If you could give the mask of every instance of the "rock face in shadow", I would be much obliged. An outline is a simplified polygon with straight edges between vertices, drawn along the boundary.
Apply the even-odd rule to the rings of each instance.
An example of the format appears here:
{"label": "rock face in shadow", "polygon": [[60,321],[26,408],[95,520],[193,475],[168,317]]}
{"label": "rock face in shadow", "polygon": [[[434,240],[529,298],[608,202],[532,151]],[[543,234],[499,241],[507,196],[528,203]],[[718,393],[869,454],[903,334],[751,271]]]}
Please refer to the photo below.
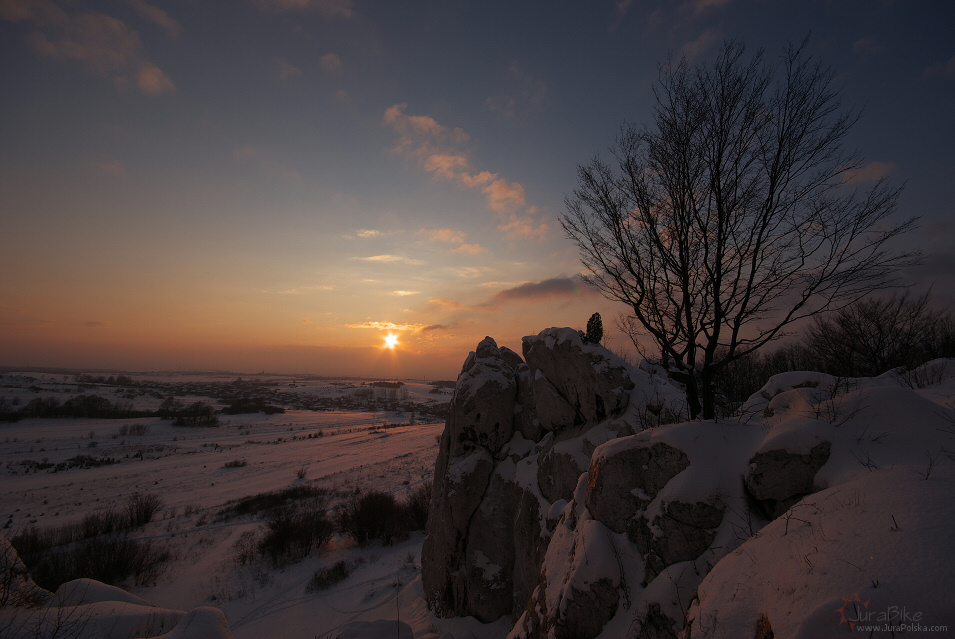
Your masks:
{"label": "rock face in shadow", "polygon": [[[459,376],[435,467],[435,483],[422,559],[422,580],[429,606],[438,614],[448,616],[472,615],[485,622],[520,614],[539,582],[541,564],[562,506],[572,498],[581,475],[587,471],[593,451],[604,442],[640,429],[637,411],[651,398],[669,403],[677,413],[683,401],[681,392],[664,378],[632,367],[599,345],[587,343],[572,329],[549,329],[523,340],[523,357],[487,338],[469,355]],[[608,586],[582,589],[575,597],[582,612],[594,606],[583,604],[593,592],[605,591],[599,600],[608,602]]]}
{"label": "rock face in shadow", "polygon": [[758,452],[750,461],[750,468],[745,480],[745,485],[748,492],[760,506],[767,517],[771,519],[777,518],[805,496],[815,491],[814,484],[815,475],[829,459],[831,451],[831,443],[824,440],[812,448],[808,454],[802,454],[779,449]]}

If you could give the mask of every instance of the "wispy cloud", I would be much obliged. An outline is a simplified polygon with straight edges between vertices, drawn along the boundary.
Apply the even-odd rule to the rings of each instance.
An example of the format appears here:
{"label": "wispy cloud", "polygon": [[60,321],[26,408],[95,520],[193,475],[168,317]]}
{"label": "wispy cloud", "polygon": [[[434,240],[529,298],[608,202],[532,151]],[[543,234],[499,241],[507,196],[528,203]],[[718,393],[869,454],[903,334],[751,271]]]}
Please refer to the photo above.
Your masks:
{"label": "wispy cloud", "polygon": [[491,111],[509,119],[516,117],[521,107],[532,107],[540,105],[548,92],[548,84],[526,72],[517,61],[513,61],[508,65],[505,75],[505,81],[510,91],[488,98],[485,103]]}
{"label": "wispy cloud", "polygon": [[6,325],[11,326],[30,326],[49,325],[54,323],[50,320],[37,316],[28,311],[17,308],[11,307],[0,306],[0,326]]}
{"label": "wispy cloud", "polygon": [[715,10],[722,9],[728,6],[734,0],[692,0],[685,5],[696,15],[697,15],[710,10]]}
{"label": "wispy cloud", "polygon": [[482,247],[478,244],[462,244],[455,248],[451,250],[452,253],[458,253],[474,255],[480,254],[486,252],[486,249]]}
{"label": "wispy cloud", "polygon": [[339,17],[350,18],[354,16],[353,4],[352,0],[253,0],[255,5],[262,9],[268,10],[291,11],[314,11],[329,17]]}
{"label": "wispy cloud", "polygon": [[848,184],[874,182],[886,177],[895,170],[896,165],[889,163],[877,161],[873,161],[859,168],[846,172],[843,178],[843,183]]}
{"label": "wispy cloud", "polygon": [[881,53],[885,50],[885,47],[875,36],[867,35],[854,40],[852,47],[853,53],[863,56],[875,55]]}
{"label": "wispy cloud", "polygon": [[936,63],[925,70],[924,75],[927,78],[942,78],[951,80],[955,80],[955,56],[953,56],[945,61]]}
{"label": "wispy cloud", "polygon": [[443,298],[429,298],[428,303],[448,310],[464,310],[468,308],[467,306],[457,301]]}
{"label": "wispy cloud", "polygon": [[380,236],[381,232],[377,230],[369,229],[359,229],[356,233],[357,236],[361,238],[368,238]]}
{"label": "wispy cloud", "polygon": [[287,182],[297,182],[301,180],[301,176],[297,171],[283,167],[280,163],[266,156],[255,147],[248,145],[233,151],[233,158],[239,161],[249,163],[255,167],[264,176]]}
{"label": "wispy cloud", "polygon": [[427,237],[429,241],[434,242],[453,244],[458,245],[450,251],[455,253],[478,254],[487,251],[478,244],[470,244],[466,243],[466,234],[460,231],[456,231],[447,228],[437,229],[423,229],[418,230],[418,235],[423,235]]}
{"label": "wispy cloud", "polygon": [[707,28],[695,39],[684,44],[682,51],[683,56],[690,61],[695,61],[702,57],[710,49],[719,43],[722,39],[722,33],[717,28]]}
{"label": "wispy cloud", "polygon": [[181,31],[181,27],[179,23],[168,15],[163,9],[149,4],[141,0],[125,0],[139,13],[148,20],[161,27],[173,38],[178,37]]}
{"label": "wispy cloud", "polygon": [[278,57],[275,62],[277,73],[280,79],[284,81],[301,76],[302,75],[302,71],[289,62]]}
{"label": "wispy cloud", "polygon": [[360,261],[382,263],[403,263],[411,265],[421,265],[425,263],[420,260],[391,254],[383,254],[364,257],[353,257],[352,259]]}
{"label": "wispy cloud", "polygon": [[347,324],[346,327],[356,329],[369,329],[395,331],[399,331],[418,332],[425,328],[425,325],[416,323],[412,324],[405,323],[401,324],[388,321],[367,321],[362,323],[352,324]]}
{"label": "wispy cloud", "polygon": [[319,63],[325,71],[336,74],[341,72],[343,68],[343,65],[342,61],[338,55],[334,53],[328,53],[320,57]]}
{"label": "wispy cloud", "polygon": [[547,279],[536,282],[526,282],[500,290],[485,301],[469,306],[458,301],[444,298],[432,298],[428,300],[429,304],[439,307],[444,310],[457,311],[494,311],[508,304],[523,303],[537,303],[550,300],[573,299],[579,297],[583,290],[577,277],[561,277]]}
{"label": "wispy cloud", "polygon": [[542,280],[538,282],[526,282],[515,287],[499,291],[487,302],[481,305],[495,307],[507,303],[531,301],[539,301],[547,299],[568,298],[576,297],[580,291],[580,283],[577,278],[567,277],[559,277]]}
{"label": "wispy cloud", "polygon": [[437,178],[447,180],[469,189],[480,191],[484,196],[488,207],[499,216],[499,230],[512,238],[543,237],[549,229],[537,208],[527,204],[523,186],[517,182],[509,181],[490,171],[476,171],[462,148],[468,141],[469,137],[462,129],[445,127],[429,116],[407,115],[407,104],[396,104],[386,110],[383,122],[395,130],[399,138],[394,150],[409,159],[416,161],[420,167]]}
{"label": "wispy cloud", "polygon": [[446,228],[438,229],[426,229],[422,228],[417,232],[421,235],[425,235],[430,241],[435,242],[455,243],[458,244],[464,243],[466,235],[462,232]]}
{"label": "wispy cloud", "polygon": [[[27,2],[8,1],[0,2],[0,18],[17,22],[25,22],[32,29],[25,38],[33,50],[40,55],[59,61],[77,61],[83,63],[88,70],[99,75],[110,77],[118,88],[135,87],[145,94],[152,96],[175,90],[175,84],[162,70],[143,56],[140,35],[122,20],[100,12],[69,12],[50,0],[34,0]],[[128,0],[139,13],[161,26],[172,35],[178,35],[179,25],[162,10],[139,0]]]}
{"label": "wispy cloud", "polygon": [[400,297],[417,295],[421,292],[418,291],[400,290],[392,291],[392,295],[398,296]]}

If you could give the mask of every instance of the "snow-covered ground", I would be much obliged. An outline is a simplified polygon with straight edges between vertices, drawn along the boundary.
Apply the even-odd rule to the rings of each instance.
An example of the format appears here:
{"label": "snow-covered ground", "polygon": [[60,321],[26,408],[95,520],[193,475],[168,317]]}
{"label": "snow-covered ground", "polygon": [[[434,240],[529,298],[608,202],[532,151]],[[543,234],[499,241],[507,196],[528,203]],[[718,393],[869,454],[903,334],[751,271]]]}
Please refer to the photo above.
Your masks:
{"label": "snow-covered ground", "polygon": [[[327,547],[290,566],[276,567],[261,557],[251,565],[237,566],[234,545],[243,532],[262,529],[263,521],[250,516],[223,520],[216,516],[226,503],[249,496],[301,485],[320,487],[340,496],[355,491],[388,491],[400,499],[424,482],[430,482],[443,422],[413,422],[410,411],[364,410],[290,410],[282,414],[221,415],[217,428],[185,428],[155,417],[128,419],[30,419],[0,424],[0,534],[10,537],[30,526],[45,528],[78,521],[91,511],[123,508],[132,493],[159,494],[166,504],[134,538],[148,539],[173,554],[156,579],[146,585],[122,584],[126,590],[161,608],[186,611],[211,605],[224,611],[234,638],[310,639],[335,636],[344,624],[355,621],[397,618],[410,625],[415,637],[450,631],[457,637],[502,637],[509,624],[485,626],[472,619],[435,619],[424,603],[419,575],[422,532],[391,546],[360,546],[337,535]],[[8,404],[25,405],[31,398],[52,396],[62,400],[80,392],[113,398],[114,388],[82,389],[60,375],[7,374],[0,392]],[[335,397],[369,388],[359,381],[310,380],[294,382],[282,379],[275,386],[324,397]],[[315,572],[345,559],[357,567],[345,581],[326,591],[306,592],[306,585]],[[450,395],[431,393],[428,383],[410,383],[401,389],[402,402],[446,402]],[[80,455],[117,461],[108,465],[55,471],[56,465]],[[133,397],[134,408],[156,410],[157,397]]]}

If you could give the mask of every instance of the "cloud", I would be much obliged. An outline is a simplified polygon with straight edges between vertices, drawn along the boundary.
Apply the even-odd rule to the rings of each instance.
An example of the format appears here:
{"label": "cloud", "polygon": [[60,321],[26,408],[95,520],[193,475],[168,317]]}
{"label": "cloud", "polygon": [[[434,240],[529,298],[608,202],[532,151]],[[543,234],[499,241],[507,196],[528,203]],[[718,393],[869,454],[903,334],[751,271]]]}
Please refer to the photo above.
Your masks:
{"label": "cloud", "polygon": [[422,228],[418,233],[427,236],[430,241],[437,242],[455,243],[459,244],[464,242],[466,237],[464,233],[459,231],[454,231],[448,228],[438,229],[426,229]]}
{"label": "cloud", "polygon": [[486,249],[477,244],[462,244],[451,251],[453,253],[464,253],[473,255],[482,253],[486,252]]}
{"label": "cloud", "polygon": [[508,94],[502,94],[487,98],[485,103],[489,110],[505,117],[509,119],[515,117],[517,109],[517,100]]}
{"label": "cloud", "polygon": [[929,67],[925,70],[924,75],[927,78],[939,78],[955,80],[955,55],[946,61],[937,63]]}
{"label": "cloud", "polygon": [[368,329],[396,331],[418,332],[425,328],[425,325],[419,324],[401,324],[385,321],[368,321],[358,324],[347,324],[346,327],[356,329]]}
{"label": "cloud", "polygon": [[535,282],[528,282],[509,289],[505,289],[495,294],[489,301],[481,306],[496,306],[506,303],[529,301],[537,301],[548,299],[576,297],[580,290],[578,278],[558,277]]}
{"label": "cloud", "polygon": [[862,167],[847,171],[843,178],[843,184],[851,184],[858,183],[875,182],[886,177],[896,169],[896,165],[878,161],[874,161]]}
{"label": "cloud", "polygon": [[301,180],[301,176],[297,171],[283,167],[281,164],[270,158],[265,156],[255,147],[248,145],[233,151],[233,158],[240,161],[249,163],[257,169],[264,176],[286,182],[297,182]]}
{"label": "cloud", "polygon": [[885,50],[885,46],[874,36],[870,35],[866,35],[854,41],[852,47],[853,52],[858,55],[867,56],[874,55],[882,52]]}
{"label": "cloud", "polygon": [[692,41],[684,44],[682,54],[687,60],[692,61],[699,59],[709,49],[722,40],[721,32],[717,29],[713,28],[707,28],[701,33],[699,37]]}
{"label": "cloud", "polygon": [[[98,12],[69,13],[49,0],[35,0],[22,2],[8,1],[0,2],[0,17],[9,20],[26,22],[33,29],[26,35],[26,41],[37,54],[62,62],[75,61],[83,63],[88,70],[102,76],[111,76],[115,85],[120,88],[135,87],[146,95],[155,96],[175,89],[174,83],[162,70],[142,56],[139,34],[120,19]],[[131,4],[142,14],[152,21],[162,25],[169,33],[178,34],[178,24],[162,11],[139,0],[130,0]]]}
{"label": "cloud", "polygon": [[439,298],[429,298],[428,303],[450,310],[463,310],[467,309],[467,306],[454,300]]}
{"label": "cloud", "polygon": [[[0,306],[0,325],[17,326],[31,326],[50,325],[54,323],[50,320],[36,316],[29,312],[18,308],[10,307]],[[2,0],[0,0],[0,6],[2,6]]]}
{"label": "cloud", "polygon": [[284,81],[293,78],[301,76],[302,74],[301,70],[285,60],[277,58],[275,61],[276,68],[280,79]]}
{"label": "cloud", "polygon": [[343,63],[338,55],[334,53],[328,53],[320,57],[320,64],[324,70],[336,74],[341,72],[343,67]]}
{"label": "cloud", "polygon": [[432,242],[455,244],[459,245],[451,250],[451,253],[479,254],[487,250],[477,244],[470,244],[466,243],[466,234],[460,231],[456,231],[447,228],[439,229],[425,229],[423,228],[418,231],[418,235],[425,235]]}
{"label": "cloud", "polygon": [[105,328],[109,327],[109,323],[105,321],[99,320],[92,320],[83,322],[83,326],[87,328]]}
{"label": "cloud", "polygon": [[377,255],[365,257],[353,257],[352,259],[361,261],[383,263],[395,263],[399,262],[411,265],[422,265],[423,261],[390,254],[383,254],[381,255]]}
{"label": "cloud", "polygon": [[420,293],[419,291],[396,290],[392,291],[392,295],[403,297],[406,296],[411,296],[416,295]]}
{"label": "cloud", "polygon": [[[470,306],[457,301],[443,298],[429,298],[428,303],[446,310],[461,311],[494,311],[507,304],[522,303],[534,303],[549,300],[572,299],[578,297],[582,291],[578,277],[562,277],[545,279],[538,282],[526,282],[499,291],[486,301]],[[490,286],[497,283],[489,283]]]}
{"label": "cloud", "polygon": [[523,186],[517,182],[507,180],[492,172],[476,170],[461,147],[468,142],[469,137],[462,129],[446,127],[430,116],[413,116],[406,113],[407,104],[396,104],[386,110],[383,120],[384,124],[393,128],[399,137],[393,150],[408,159],[416,161],[423,170],[437,178],[450,181],[465,188],[479,191],[484,195],[488,208],[498,214],[500,230],[509,237],[541,237],[547,233],[548,226],[537,209],[527,205]]}
{"label": "cloud", "polygon": [[425,326],[420,329],[421,332],[427,332],[438,331],[451,330],[453,327],[449,325],[435,324]]}
{"label": "cloud", "polygon": [[354,16],[352,0],[254,0],[255,5],[264,10],[293,11],[314,11],[329,17],[339,17],[350,18]]}
{"label": "cloud", "polygon": [[134,8],[144,17],[155,24],[163,28],[173,38],[178,37],[181,30],[179,23],[168,15],[164,10],[158,7],[148,4],[142,0],[126,0]]}
{"label": "cloud", "polygon": [[514,61],[509,64],[505,73],[505,81],[511,91],[486,99],[485,104],[491,111],[509,119],[514,118],[522,105],[527,106],[538,106],[548,93],[548,85],[543,81],[527,73],[518,62]]}
{"label": "cloud", "polygon": [[361,238],[367,238],[380,236],[381,232],[377,230],[367,229],[359,229],[356,233],[357,236]]}
{"label": "cloud", "polygon": [[144,93],[151,96],[158,95],[165,92],[174,90],[175,86],[171,80],[156,66],[146,61],[141,61],[139,67],[135,80],[136,86]]}
{"label": "cloud", "polygon": [[734,0],[692,0],[686,4],[692,11],[696,15],[712,9],[722,9],[729,5]]}

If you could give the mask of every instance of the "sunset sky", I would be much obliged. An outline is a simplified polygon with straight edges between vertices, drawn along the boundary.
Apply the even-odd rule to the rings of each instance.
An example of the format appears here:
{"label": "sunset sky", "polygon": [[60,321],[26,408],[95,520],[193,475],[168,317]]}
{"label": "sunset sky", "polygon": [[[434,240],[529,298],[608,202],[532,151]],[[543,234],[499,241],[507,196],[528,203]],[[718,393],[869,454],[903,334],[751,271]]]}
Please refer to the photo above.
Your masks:
{"label": "sunset sky", "polygon": [[[620,310],[576,282],[579,258],[558,224],[564,198],[576,185],[576,166],[607,150],[623,122],[647,122],[658,64],[670,56],[707,61],[726,38],[737,38],[773,57],[811,32],[810,49],[837,72],[845,103],[866,108],[849,141],[868,160],[862,180],[884,176],[906,185],[897,215],[923,218],[909,240],[926,250],[926,265],[905,275],[920,291],[932,284],[936,300],[955,307],[955,2],[696,0],[670,2],[257,0],[0,0],[0,365],[85,367],[136,370],[215,369],[393,377],[452,378],[485,334],[519,351],[521,337],[555,325],[583,328],[593,311],[601,311],[607,331]],[[383,348],[389,333],[398,337],[395,349]]]}

